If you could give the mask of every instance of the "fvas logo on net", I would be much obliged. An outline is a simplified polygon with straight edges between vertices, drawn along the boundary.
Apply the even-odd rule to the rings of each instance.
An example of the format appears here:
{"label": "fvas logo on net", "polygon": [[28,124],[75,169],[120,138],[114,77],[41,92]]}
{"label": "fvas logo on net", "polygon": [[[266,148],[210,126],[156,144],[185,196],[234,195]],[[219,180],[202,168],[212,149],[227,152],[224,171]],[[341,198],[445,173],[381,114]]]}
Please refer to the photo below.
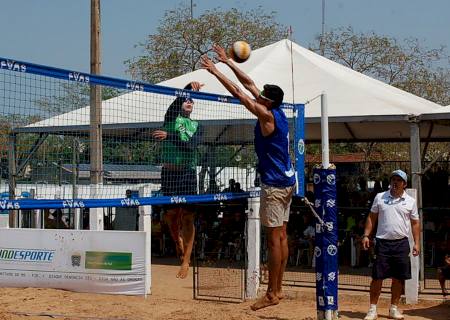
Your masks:
{"label": "fvas logo on net", "polygon": [[83,73],[73,72],[69,72],[68,77],[69,80],[72,81],[84,83],[89,83],[90,81],[89,75],[81,74]]}
{"label": "fvas logo on net", "polygon": [[15,209],[17,210],[21,208],[19,203],[17,202],[6,200],[0,200],[0,209],[4,210],[8,210]]}
{"label": "fvas logo on net", "polygon": [[250,191],[249,193],[249,197],[252,198],[260,197],[260,191]]}
{"label": "fvas logo on net", "polygon": [[188,98],[190,97],[190,93],[182,90],[175,90],[175,96],[184,98]]}
{"label": "fvas logo on net", "polygon": [[185,197],[176,196],[172,196],[174,197],[170,197],[172,198],[170,199],[171,203],[186,203],[187,201]]}
{"label": "fvas logo on net", "polygon": [[12,60],[0,60],[0,69],[7,69],[13,71],[22,72],[26,72],[26,65],[24,64],[19,63]]}
{"label": "fvas logo on net", "polygon": [[133,199],[125,198],[121,200],[121,205],[124,206],[128,207],[129,206],[139,206],[140,204],[139,200],[137,199]]}
{"label": "fvas logo on net", "polygon": [[145,85],[134,82],[127,82],[126,84],[126,88],[130,90],[137,91],[144,91],[144,86]]}
{"label": "fvas logo on net", "polygon": [[51,263],[54,258],[55,250],[28,249],[4,248],[0,248],[0,261],[19,262],[30,262]]}
{"label": "fvas logo on net", "polygon": [[217,99],[219,102],[229,102],[230,99],[228,97],[222,96],[218,96]]}
{"label": "fvas logo on net", "polygon": [[66,208],[84,208],[85,206],[84,202],[79,200],[64,200],[63,203],[63,207]]}
{"label": "fvas logo on net", "polygon": [[216,194],[215,193],[214,198],[215,201],[228,200],[228,199],[227,195],[223,194]]}

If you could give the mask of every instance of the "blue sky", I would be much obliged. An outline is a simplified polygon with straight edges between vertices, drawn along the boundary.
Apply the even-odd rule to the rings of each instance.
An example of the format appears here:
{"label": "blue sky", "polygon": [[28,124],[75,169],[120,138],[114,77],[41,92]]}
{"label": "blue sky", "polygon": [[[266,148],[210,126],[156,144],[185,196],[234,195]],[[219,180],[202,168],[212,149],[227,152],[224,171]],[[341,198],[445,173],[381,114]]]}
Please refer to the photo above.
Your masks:
{"label": "blue sky", "polygon": [[[90,0],[3,0],[0,6],[0,26],[1,34],[0,57],[4,57],[85,72],[89,72],[90,28]],[[450,0],[326,0],[326,31],[330,28],[352,26],[357,32],[366,32],[373,31],[378,34],[390,36],[402,39],[411,37],[418,38],[422,45],[429,48],[434,48],[445,45],[450,52]],[[102,0],[101,4],[102,22],[102,73],[109,76],[127,78],[123,61],[129,58],[140,55],[140,51],[134,45],[145,40],[148,34],[154,33],[165,11],[173,9],[181,2],[189,4],[191,0]],[[261,5],[268,11],[276,11],[276,20],[286,25],[291,25],[294,31],[294,41],[307,47],[321,31],[321,0],[262,0],[258,1],[220,0],[193,0],[195,4],[194,15],[198,16],[205,10],[220,6],[225,9],[233,7],[244,10]]]}

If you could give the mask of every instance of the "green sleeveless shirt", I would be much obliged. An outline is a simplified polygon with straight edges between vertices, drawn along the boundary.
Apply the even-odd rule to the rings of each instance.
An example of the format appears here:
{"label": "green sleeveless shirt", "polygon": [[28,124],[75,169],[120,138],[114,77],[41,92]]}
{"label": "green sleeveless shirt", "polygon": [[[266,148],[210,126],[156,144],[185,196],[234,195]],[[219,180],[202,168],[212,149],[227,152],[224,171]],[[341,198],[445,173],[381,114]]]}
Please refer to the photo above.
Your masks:
{"label": "green sleeveless shirt", "polygon": [[196,148],[188,147],[191,140],[198,130],[198,122],[189,118],[179,115],[175,120],[168,123],[162,129],[168,132],[168,138],[164,140],[162,146],[162,162],[189,167],[195,167],[197,162],[197,155]]}

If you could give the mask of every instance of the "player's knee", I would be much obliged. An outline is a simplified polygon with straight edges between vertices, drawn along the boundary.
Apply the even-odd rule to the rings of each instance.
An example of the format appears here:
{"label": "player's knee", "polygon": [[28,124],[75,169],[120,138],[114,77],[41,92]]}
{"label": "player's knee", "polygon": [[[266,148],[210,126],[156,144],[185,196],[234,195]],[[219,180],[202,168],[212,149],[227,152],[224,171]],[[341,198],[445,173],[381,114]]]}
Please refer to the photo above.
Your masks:
{"label": "player's knee", "polygon": [[193,224],[194,222],[194,212],[186,211],[184,211],[182,216],[182,220],[183,224]]}

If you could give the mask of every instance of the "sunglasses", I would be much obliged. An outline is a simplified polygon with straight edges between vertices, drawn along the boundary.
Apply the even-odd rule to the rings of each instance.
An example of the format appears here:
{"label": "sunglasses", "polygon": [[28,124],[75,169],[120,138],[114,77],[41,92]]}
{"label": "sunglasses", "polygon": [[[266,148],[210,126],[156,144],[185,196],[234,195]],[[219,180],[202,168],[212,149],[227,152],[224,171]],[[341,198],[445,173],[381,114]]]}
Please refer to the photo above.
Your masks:
{"label": "sunglasses", "polygon": [[190,103],[194,103],[193,99],[191,98],[186,98],[185,97],[184,102]]}
{"label": "sunglasses", "polygon": [[261,91],[259,95],[259,99],[260,98],[263,100],[267,100],[265,101],[272,102],[273,104],[274,100],[271,99],[266,97],[265,95],[264,97],[264,91]]}

